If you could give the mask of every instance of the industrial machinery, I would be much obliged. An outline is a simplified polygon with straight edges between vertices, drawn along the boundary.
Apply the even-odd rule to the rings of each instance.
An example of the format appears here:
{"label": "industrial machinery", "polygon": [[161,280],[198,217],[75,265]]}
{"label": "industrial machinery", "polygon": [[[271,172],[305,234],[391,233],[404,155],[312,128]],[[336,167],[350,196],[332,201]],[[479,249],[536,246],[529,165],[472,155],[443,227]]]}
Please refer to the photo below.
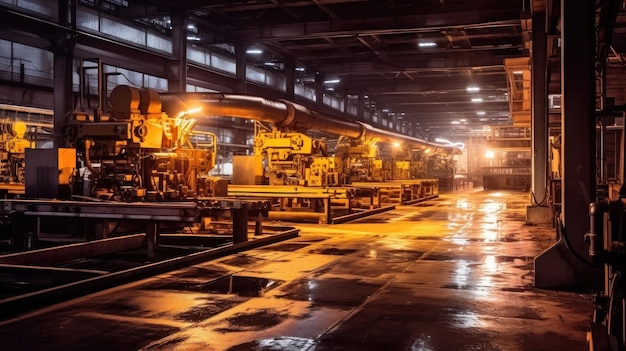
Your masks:
{"label": "industrial machinery", "polygon": [[444,157],[441,155],[433,155],[427,158],[426,163],[425,178],[430,178],[437,179],[439,188],[449,190],[453,188],[454,179],[456,172],[456,165],[454,160],[449,157]]}
{"label": "industrial machinery", "polygon": [[594,302],[597,306],[587,335],[589,350],[623,350],[626,346],[626,296],[626,283],[624,275],[626,271],[626,252],[624,248],[623,227],[626,216],[624,198],[614,200],[604,199],[590,204],[590,232],[585,235],[585,239],[589,246],[589,257],[592,263],[604,265],[604,290],[596,298]]}
{"label": "industrial machinery", "polygon": [[484,156],[484,161],[481,168],[483,188],[488,189],[515,189],[526,190],[530,188],[531,172],[530,126],[492,126],[490,135],[487,136],[486,145],[487,150]]}
{"label": "industrial machinery", "polygon": [[340,184],[338,168],[340,162],[337,158],[328,155],[326,140],[316,138],[312,138],[302,133],[294,132],[287,132],[264,126],[261,122],[255,121],[254,155],[261,155],[262,173],[262,183],[268,185],[293,185],[316,186],[336,186]]}
{"label": "industrial machinery", "polygon": [[34,141],[26,139],[27,125],[21,121],[7,121],[0,122],[0,182],[7,184],[24,183],[25,155],[25,149],[34,147]]}
{"label": "industrial machinery", "polygon": [[4,198],[24,194],[24,187],[26,168],[25,155],[27,150],[36,147],[45,146],[52,136],[52,111],[43,109],[3,104],[0,104],[0,144],[0,192]]}
{"label": "industrial machinery", "polygon": [[355,182],[376,181],[378,182],[388,180],[391,176],[388,162],[384,162],[380,157],[376,139],[366,141],[340,136],[336,146],[335,154],[340,159],[343,166],[343,178],[345,184],[350,184]]}
{"label": "industrial machinery", "polygon": [[[380,208],[382,203],[393,203],[408,204],[423,200],[437,195],[437,179],[410,179],[413,161],[426,162],[422,159],[412,159],[413,155],[438,155],[446,157],[462,152],[459,146],[435,143],[418,138],[376,128],[363,122],[342,119],[312,111],[303,106],[284,100],[276,101],[254,96],[214,93],[188,93],[184,94],[161,94],[163,109],[167,114],[199,108],[204,116],[223,116],[243,118],[261,122],[270,127],[256,128],[255,141],[255,155],[233,156],[233,182],[228,188],[228,195],[269,198],[274,199],[274,211],[269,214],[283,218],[318,218],[321,223],[335,222],[334,214],[346,213],[350,215],[363,210]],[[327,149],[327,142],[321,138],[312,138],[303,133],[314,131],[339,136],[334,156]],[[397,143],[406,153],[395,166],[392,153],[385,158],[381,155],[380,145],[390,146]],[[394,173],[404,179],[394,181]]]}
{"label": "industrial machinery", "polygon": [[214,195],[217,179],[210,178],[208,173],[214,166],[217,145],[215,135],[207,132],[200,132],[193,130],[196,122],[187,112],[180,112],[172,118],[161,111],[161,103],[157,92],[125,86],[119,86],[112,90],[109,101],[111,108],[110,115],[92,116],[81,113],[74,113],[63,128],[68,145],[76,149],[78,161],[82,163],[76,170],[73,193],[104,199],[122,201],[167,201]]}
{"label": "industrial machinery", "polygon": [[[204,115],[212,115],[245,118],[270,124],[273,135],[267,134],[260,136],[263,146],[274,136],[279,144],[294,151],[289,152],[291,157],[297,153],[303,155],[303,149],[321,153],[317,156],[328,157],[323,155],[323,142],[304,137],[302,133],[309,131],[320,131],[341,137],[335,156],[342,162],[343,171],[350,178],[368,178],[379,181],[391,178],[391,167],[374,163],[376,152],[375,146],[379,143],[401,143],[404,149],[419,151],[432,155],[451,155],[460,153],[461,149],[455,146],[435,143],[414,137],[379,129],[362,122],[340,119],[312,111],[303,106],[287,101],[274,101],[259,97],[232,94],[210,93],[189,93],[185,94],[161,94],[164,111],[169,114],[200,107]],[[336,165],[332,163],[326,166],[330,175],[336,172],[329,169]],[[280,161],[280,157],[272,156],[271,161]],[[255,147],[255,150],[262,152],[262,148]],[[290,133],[299,133],[297,137]],[[282,153],[283,159],[288,153]],[[364,169],[370,174],[364,175]],[[297,144],[303,142],[303,147]],[[322,180],[314,183],[324,183]],[[355,169],[352,173],[352,165]]]}

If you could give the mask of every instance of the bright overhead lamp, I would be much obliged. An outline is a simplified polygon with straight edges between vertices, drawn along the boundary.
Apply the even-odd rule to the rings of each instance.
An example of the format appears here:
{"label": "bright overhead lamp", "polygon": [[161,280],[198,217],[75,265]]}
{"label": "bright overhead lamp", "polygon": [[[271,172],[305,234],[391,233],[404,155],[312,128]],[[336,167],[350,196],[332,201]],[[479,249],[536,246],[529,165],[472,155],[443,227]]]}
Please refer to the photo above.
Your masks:
{"label": "bright overhead lamp", "polygon": [[472,98],[471,101],[474,102],[481,102],[484,100],[481,98]]}
{"label": "bright overhead lamp", "polygon": [[434,42],[419,42],[418,45],[420,47],[434,47],[438,45]]}
{"label": "bright overhead lamp", "polygon": [[480,88],[476,86],[469,86],[465,89],[469,92],[476,92],[480,91]]}
{"label": "bright overhead lamp", "polygon": [[296,67],[295,70],[300,72],[304,72],[305,70],[305,68],[303,67]]}
{"label": "bright overhead lamp", "polygon": [[481,115],[481,116],[486,114],[486,112],[484,111],[477,111],[476,113],[477,115]]}
{"label": "bright overhead lamp", "polygon": [[456,121],[452,121],[449,123],[457,125],[461,123],[462,122]]}
{"label": "bright overhead lamp", "polygon": [[326,80],[325,79],[324,84],[335,84],[340,82],[340,80],[338,79],[333,79],[329,80]]}
{"label": "bright overhead lamp", "polygon": [[262,54],[263,52],[262,50],[258,49],[249,49],[245,52],[248,54]]}

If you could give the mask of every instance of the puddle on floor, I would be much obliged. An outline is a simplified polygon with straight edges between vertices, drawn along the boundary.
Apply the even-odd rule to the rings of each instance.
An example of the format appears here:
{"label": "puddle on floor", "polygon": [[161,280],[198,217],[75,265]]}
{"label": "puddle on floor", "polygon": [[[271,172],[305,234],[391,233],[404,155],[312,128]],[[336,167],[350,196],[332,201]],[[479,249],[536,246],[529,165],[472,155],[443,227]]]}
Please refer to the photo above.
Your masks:
{"label": "puddle on floor", "polygon": [[283,283],[283,281],[263,278],[242,276],[227,276],[215,280],[209,283],[202,285],[202,290],[210,293],[227,294],[235,294],[246,297],[257,297]]}

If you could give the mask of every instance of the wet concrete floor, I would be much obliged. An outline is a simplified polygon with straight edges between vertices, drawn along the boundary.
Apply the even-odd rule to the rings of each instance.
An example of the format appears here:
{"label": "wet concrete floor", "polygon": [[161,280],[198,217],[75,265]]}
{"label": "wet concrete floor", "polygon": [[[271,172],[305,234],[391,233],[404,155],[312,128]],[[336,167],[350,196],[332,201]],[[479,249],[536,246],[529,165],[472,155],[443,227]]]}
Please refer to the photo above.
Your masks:
{"label": "wet concrete floor", "polygon": [[520,192],[474,191],[443,195],[425,204],[404,207],[350,224],[332,225],[296,225],[302,230],[299,238],[229,256],[87,296],[10,320],[0,322],[1,350],[257,350],[308,351],[342,350],[586,350],[585,333],[592,315],[592,292],[564,292],[534,288],[533,258],[555,241],[555,230],[548,226],[529,226],[524,223],[528,194]]}

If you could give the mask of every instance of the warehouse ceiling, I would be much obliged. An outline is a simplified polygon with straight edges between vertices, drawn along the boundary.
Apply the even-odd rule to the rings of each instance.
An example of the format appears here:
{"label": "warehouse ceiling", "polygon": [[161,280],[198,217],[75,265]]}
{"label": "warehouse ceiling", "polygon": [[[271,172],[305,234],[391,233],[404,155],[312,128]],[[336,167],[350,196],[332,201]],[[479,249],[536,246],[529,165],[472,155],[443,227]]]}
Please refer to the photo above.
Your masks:
{"label": "warehouse ceiling", "polygon": [[449,134],[455,130],[466,135],[469,129],[489,124],[510,123],[506,76],[503,64],[505,58],[525,56],[521,19],[525,9],[522,0],[431,0],[427,1],[399,0],[362,1],[358,0],[274,0],[212,1],[180,0],[176,1],[138,0],[128,2],[128,7],[119,7],[118,15],[139,20],[153,20],[184,13],[196,46],[245,43],[246,47],[262,50],[263,54],[248,55],[247,61],[260,66],[272,64],[275,69],[283,69],[290,59],[295,62],[298,82],[314,86],[316,74],[321,74],[325,89],[332,89],[333,93],[352,96],[365,95],[380,114],[392,114],[401,123],[416,125],[426,134],[437,134],[439,129]]}
{"label": "warehouse ceiling", "polygon": [[[196,46],[232,52],[233,48],[258,49],[262,54],[246,54],[247,63],[283,73],[295,71],[295,83],[312,87],[323,86],[327,94],[351,98],[365,97],[370,112],[385,115],[430,139],[440,136],[466,136],[488,125],[512,123],[504,59],[530,57],[531,12],[546,11],[551,76],[549,94],[559,94],[559,0],[368,0],[76,0],[80,4],[170,33],[172,19],[185,19],[187,39]],[[626,13],[623,0],[596,0],[598,45],[598,58],[604,49],[607,62],[606,92],[624,110],[626,72]],[[75,51],[79,57],[102,57],[110,64],[137,70],[148,70],[160,75],[173,58],[143,50],[131,49],[126,45],[85,34],[78,36]],[[24,16],[15,16],[7,12],[11,17],[1,23],[6,38],[21,35],[26,44],[41,47],[49,45],[48,41],[36,43],[36,37],[21,32],[46,34],[57,29],[54,25],[41,26],[40,22]],[[245,92],[234,78],[223,76],[222,82],[210,81],[216,89],[227,87],[224,91]],[[208,73],[188,64],[192,84],[199,80],[221,79],[215,75],[205,79]],[[276,99],[278,93],[268,91],[268,97]]]}

